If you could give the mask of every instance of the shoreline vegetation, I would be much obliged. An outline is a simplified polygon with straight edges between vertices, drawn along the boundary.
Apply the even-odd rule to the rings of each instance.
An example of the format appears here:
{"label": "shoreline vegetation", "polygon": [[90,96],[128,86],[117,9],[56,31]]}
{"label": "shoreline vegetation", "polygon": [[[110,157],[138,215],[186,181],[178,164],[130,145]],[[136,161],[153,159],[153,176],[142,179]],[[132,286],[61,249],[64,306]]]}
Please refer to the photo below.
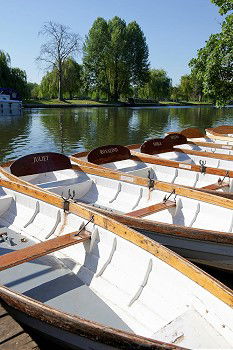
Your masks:
{"label": "shoreline vegetation", "polygon": [[61,101],[54,99],[49,100],[45,99],[43,100],[27,100],[23,101],[23,107],[26,108],[68,108],[91,107],[146,107],[146,106],[150,107],[183,106],[211,106],[214,104],[204,102],[190,101],[182,101],[178,102],[170,101],[163,101],[157,102],[159,101],[141,102],[137,101],[135,102],[129,101],[131,102],[122,102],[120,101],[115,103],[113,102],[102,101],[88,100],[65,100]]}

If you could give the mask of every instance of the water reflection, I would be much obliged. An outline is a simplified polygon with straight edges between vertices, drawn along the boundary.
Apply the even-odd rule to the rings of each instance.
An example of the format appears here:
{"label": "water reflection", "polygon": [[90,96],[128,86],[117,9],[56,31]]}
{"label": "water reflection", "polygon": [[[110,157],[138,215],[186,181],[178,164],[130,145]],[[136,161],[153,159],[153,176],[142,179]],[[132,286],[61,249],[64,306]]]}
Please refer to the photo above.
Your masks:
{"label": "water reflection", "polygon": [[111,108],[47,109],[32,109],[24,110],[22,117],[1,117],[0,122],[1,133],[0,144],[1,149],[0,160],[4,161],[34,152],[55,151],[70,154],[87,149],[88,150],[104,144],[121,144],[125,145],[133,143],[141,143],[146,139],[153,137],[163,137],[165,132],[173,130],[180,130],[184,128],[195,126],[203,130],[207,127],[211,127],[222,124],[233,124],[233,108],[218,109],[211,107],[163,107],[155,108],[151,107],[143,108]]}

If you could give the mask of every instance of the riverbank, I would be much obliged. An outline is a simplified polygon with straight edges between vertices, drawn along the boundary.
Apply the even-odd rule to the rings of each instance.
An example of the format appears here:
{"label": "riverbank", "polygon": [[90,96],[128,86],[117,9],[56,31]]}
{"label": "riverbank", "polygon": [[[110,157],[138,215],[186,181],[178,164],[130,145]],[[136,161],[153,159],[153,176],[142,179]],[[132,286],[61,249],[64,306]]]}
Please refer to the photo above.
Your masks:
{"label": "riverbank", "polygon": [[40,100],[38,101],[35,100],[31,101],[23,101],[23,108],[70,108],[93,107],[160,107],[165,106],[163,107],[174,106],[212,106],[208,103],[190,102],[183,101],[181,102],[177,102],[169,101],[163,102],[137,103],[121,102],[113,103],[103,102],[99,102],[91,100],[67,100],[63,101],[53,100]]}

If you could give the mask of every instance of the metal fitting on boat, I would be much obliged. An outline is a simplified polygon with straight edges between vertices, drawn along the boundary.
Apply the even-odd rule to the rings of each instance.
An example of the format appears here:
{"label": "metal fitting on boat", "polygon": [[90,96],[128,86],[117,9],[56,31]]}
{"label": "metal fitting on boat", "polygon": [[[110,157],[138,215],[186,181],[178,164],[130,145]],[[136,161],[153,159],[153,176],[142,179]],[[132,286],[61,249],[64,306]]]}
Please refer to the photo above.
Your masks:
{"label": "metal fitting on boat", "polygon": [[154,182],[155,182],[153,178],[151,176],[151,172],[152,171],[148,170],[148,186],[150,190],[154,188]]}
{"label": "metal fitting on boat", "polygon": [[205,166],[206,162],[206,161],[201,160],[199,161],[200,167],[200,172],[205,174],[206,172],[207,167]]}

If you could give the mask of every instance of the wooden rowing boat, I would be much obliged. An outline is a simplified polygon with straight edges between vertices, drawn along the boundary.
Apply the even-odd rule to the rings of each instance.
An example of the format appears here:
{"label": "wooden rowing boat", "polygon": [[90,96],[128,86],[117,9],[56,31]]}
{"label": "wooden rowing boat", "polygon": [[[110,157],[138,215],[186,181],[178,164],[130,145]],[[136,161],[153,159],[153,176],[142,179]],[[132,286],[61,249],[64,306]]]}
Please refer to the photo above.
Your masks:
{"label": "wooden rowing boat", "polygon": [[[128,146],[131,150],[132,153],[140,158],[140,154],[148,154],[153,157],[147,158],[143,157],[144,160],[147,159],[161,158],[165,160],[176,162],[183,164],[187,164],[198,166],[198,167],[191,168],[187,165],[187,169],[193,170],[198,169],[203,173],[209,173],[231,178],[233,173],[233,154],[229,154],[230,150],[226,150],[218,148],[213,148],[199,145],[196,143],[187,143],[187,139],[184,135],[177,133],[171,133],[163,139],[153,139],[145,141],[142,145],[134,145]],[[205,171],[210,167],[210,171]]]}
{"label": "wooden rowing boat", "polygon": [[69,349],[178,349],[182,346],[188,348],[233,348],[233,295],[232,291],[199,269],[166,248],[119,223],[81,206],[35,188],[0,179],[0,217],[1,237],[0,276],[1,280],[0,293],[1,302],[19,321]]}
{"label": "wooden rowing boat", "polygon": [[206,135],[217,140],[223,140],[233,142],[233,126],[227,125],[222,125],[212,128],[207,128],[206,131]]}
{"label": "wooden rowing boat", "polygon": [[[82,164],[70,166],[66,170],[61,164],[52,171],[50,158],[52,154],[44,154],[41,159],[44,159],[42,170],[34,160],[38,156],[32,155],[17,161],[12,167],[17,175],[16,168],[25,173],[19,178],[2,169],[2,175],[21,182],[30,181],[34,189],[38,186],[45,191],[50,191],[64,198],[68,198],[87,206],[92,206],[97,211],[105,214],[120,222],[136,229],[194,262],[229,271],[233,271],[233,200],[174,184],[151,180],[120,171],[109,169],[113,164],[120,163],[120,154],[116,154],[118,161],[101,164],[93,164],[93,168]],[[46,162],[50,164],[46,173]],[[97,156],[96,163],[101,163]],[[33,169],[33,162],[37,169]],[[106,163],[106,152],[104,160]]]}
{"label": "wooden rowing boat", "polygon": [[[138,145],[132,145],[125,147],[117,145],[113,145],[103,146],[89,152],[77,153],[70,157],[73,162],[86,166],[97,167],[96,162],[99,162],[95,158],[103,160],[101,165],[108,169],[117,170],[132,175],[148,178],[148,172],[150,177],[158,181],[163,181],[179,185],[187,186],[199,189],[230,193],[233,193],[233,171],[225,168],[228,165],[229,161],[206,157],[206,152],[201,152],[203,156],[192,154],[192,151],[187,151],[170,144],[166,139],[157,139],[146,141],[142,146]],[[115,149],[116,152],[107,154],[104,158],[100,157],[100,152],[106,152],[110,149]]]}
{"label": "wooden rowing boat", "polygon": [[[203,145],[204,146],[208,144],[209,147],[224,148],[228,149],[232,149],[233,143],[232,137],[228,136],[230,131],[231,133],[232,131],[232,127],[226,126],[219,126],[221,127],[212,128],[208,128],[206,129],[206,133],[203,132],[197,128],[193,127],[184,129],[178,132],[169,132],[166,134],[171,134],[178,133],[184,135],[187,139],[189,141],[199,145]],[[226,129],[227,128],[229,132],[227,134]],[[221,132],[224,131],[224,134]],[[228,129],[231,128],[231,130]]]}

